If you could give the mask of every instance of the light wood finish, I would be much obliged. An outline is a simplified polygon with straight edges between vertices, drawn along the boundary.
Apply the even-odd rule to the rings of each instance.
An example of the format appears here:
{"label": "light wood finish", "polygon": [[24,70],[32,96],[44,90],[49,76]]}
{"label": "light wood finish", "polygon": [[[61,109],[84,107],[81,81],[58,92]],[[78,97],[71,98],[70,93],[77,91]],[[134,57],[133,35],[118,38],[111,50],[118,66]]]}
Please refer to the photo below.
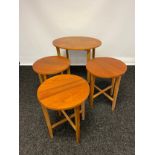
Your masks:
{"label": "light wood finish", "polygon": [[89,101],[91,108],[94,108],[93,99],[94,90],[95,78],[93,75],[90,75],[91,79],[90,88],[90,97],[89,95],[90,103]]}
{"label": "light wood finish", "polygon": [[96,58],[95,57],[95,48],[93,48],[92,51],[92,59]]}
{"label": "light wood finish", "polygon": [[38,89],[37,94],[39,100],[46,108],[56,110],[60,110],[71,109],[82,104],[86,99],[89,94],[89,86],[86,80],[76,75],[68,74],[64,74],[62,75],[58,75],[48,79],[42,84],[40,85]]}
{"label": "light wood finish", "polygon": [[69,52],[67,48],[66,50],[66,56],[68,60],[69,58]]}
{"label": "light wood finish", "polygon": [[44,81],[41,74],[38,74],[40,82],[41,83]]}
{"label": "light wood finish", "polygon": [[82,120],[85,120],[85,101],[81,106],[82,116]]}
{"label": "light wood finish", "polygon": [[[87,50],[87,63],[90,59],[91,55],[90,54],[90,50]],[[87,80],[89,84],[90,82],[90,74],[87,70]]]}
{"label": "light wood finish", "polygon": [[112,87],[110,91],[110,94],[112,97],[113,93],[113,92],[115,84],[115,78],[112,78]]}
{"label": "light wood finish", "polygon": [[61,48],[56,47],[58,57],[59,56],[61,56],[60,49]]}
{"label": "light wood finish", "polygon": [[127,66],[121,61],[113,58],[105,57],[99,57],[89,61],[86,66],[87,70],[92,74],[97,77],[104,78],[111,78],[120,76],[126,72],[127,68]]}
{"label": "light wood finish", "polygon": [[53,45],[56,47],[63,48],[61,49],[74,50],[87,50],[98,47],[101,45],[101,41],[95,38],[88,37],[78,36],[72,36],[68,37],[65,37],[59,38],[53,41]]}
{"label": "light wood finish", "polygon": [[116,104],[117,97],[119,89],[120,82],[121,80],[121,76],[120,76],[116,78],[116,83],[114,88],[114,92],[112,106],[112,111],[114,111]]}
{"label": "light wood finish", "polygon": [[33,70],[38,74],[47,75],[56,74],[64,71],[68,69],[70,65],[70,61],[66,58],[61,56],[47,56],[49,57],[45,57],[38,60],[33,64]]}
{"label": "light wood finish", "polygon": [[77,107],[75,109],[74,107],[75,117],[76,133],[76,140],[78,144],[80,141],[80,109],[81,108]]}
{"label": "light wood finish", "polygon": [[[62,75],[58,75],[48,79],[41,84],[38,89],[37,94],[38,99],[42,106],[48,109],[61,111],[61,112],[65,117],[65,119],[63,119],[55,123],[52,123],[51,128],[54,128],[59,125],[67,121],[68,121],[73,128],[76,132],[76,140],[79,144],[80,136],[80,113],[82,114],[82,118],[84,118],[85,110],[82,106],[82,105],[87,98],[89,94],[89,86],[86,80],[78,76],[69,74],[64,74]],[[74,115],[72,115],[68,116],[65,110],[69,110],[70,109],[74,109]],[[75,117],[75,125],[71,119],[71,118]],[[50,121],[46,121],[47,124]],[[79,108],[82,107],[81,111]]]}
{"label": "light wood finish", "polygon": [[49,133],[51,138],[53,138],[53,133],[51,124],[48,112],[46,108],[42,105],[41,107],[44,115],[45,119],[48,129]]}
{"label": "light wood finish", "polygon": [[[87,70],[90,72],[91,76],[90,91],[90,95],[89,100],[91,107],[94,107],[93,100],[98,96],[102,94],[104,94],[108,99],[112,101],[112,110],[113,112],[116,106],[116,102],[118,94],[118,93],[121,77],[126,71],[127,69],[126,63],[125,65],[122,61],[112,58],[104,57],[99,57],[101,58],[96,58],[92,60],[89,61],[86,66]],[[99,87],[95,85],[95,80],[93,79],[98,77],[101,78],[112,78],[112,84],[103,89],[100,89]],[[94,93],[94,88],[96,88],[99,92],[95,94]],[[110,88],[110,94],[107,93],[106,90],[107,92]]]}

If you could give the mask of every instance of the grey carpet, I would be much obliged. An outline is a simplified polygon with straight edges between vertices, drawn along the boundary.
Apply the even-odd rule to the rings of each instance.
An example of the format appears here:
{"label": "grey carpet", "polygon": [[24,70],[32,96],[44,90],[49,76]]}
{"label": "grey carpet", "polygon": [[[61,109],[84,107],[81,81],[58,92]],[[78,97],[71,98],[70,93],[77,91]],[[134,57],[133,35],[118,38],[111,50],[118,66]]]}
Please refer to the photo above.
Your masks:
{"label": "grey carpet", "polygon": [[[31,67],[20,66],[20,105],[19,111],[20,117],[19,121],[20,125],[20,134],[19,132],[20,151],[19,149],[21,155],[134,155],[135,149],[135,70],[134,66],[128,66],[128,69],[126,73],[122,78],[115,111],[112,114],[111,109],[111,102],[102,95],[95,99],[95,109],[92,110],[89,106],[88,101],[86,103],[86,119],[83,121],[81,121],[81,144],[76,144],[75,133],[70,125],[66,123],[58,127],[54,131],[54,137],[52,141],[50,138],[48,132],[41,109],[38,103],[36,95],[37,88],[39,84],[38,76],[33,72]],[[81,76],[86,77],[86,72],[84,67],[72,67],[70,72]],[[97,86],[103,87],[109,83],[109,80],[97,79]],[[59,120],[59,118],[56,112],[50,110],[50,115],[53,121]]]}

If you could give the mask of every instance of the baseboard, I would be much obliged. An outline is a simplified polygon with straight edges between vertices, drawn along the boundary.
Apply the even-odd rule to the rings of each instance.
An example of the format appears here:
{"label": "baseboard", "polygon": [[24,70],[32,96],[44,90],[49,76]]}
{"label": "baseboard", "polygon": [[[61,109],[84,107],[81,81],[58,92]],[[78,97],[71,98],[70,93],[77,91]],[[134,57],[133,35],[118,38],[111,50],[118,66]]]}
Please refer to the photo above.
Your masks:
{"label": "baseboard", "polygon": [[[130,57],[113,57],[120,60],[124,62],[125,64],[126,62],[126,65],[130,66],[131,65],[135,65],[135,59]],[[38,59],[27,58],[27,60],[26,58],[24,62],[20,61],[20,65],[23,66],[32,66],[32,64]],[[84,61],[79,62],[81,61],[73,60],[76,58],[72,58],[71,65],[72,66],[85,66],[86,65],[86,61],[85,63],[84,59],[81,59]],[[78,60],[80,60],[79,58]]]}

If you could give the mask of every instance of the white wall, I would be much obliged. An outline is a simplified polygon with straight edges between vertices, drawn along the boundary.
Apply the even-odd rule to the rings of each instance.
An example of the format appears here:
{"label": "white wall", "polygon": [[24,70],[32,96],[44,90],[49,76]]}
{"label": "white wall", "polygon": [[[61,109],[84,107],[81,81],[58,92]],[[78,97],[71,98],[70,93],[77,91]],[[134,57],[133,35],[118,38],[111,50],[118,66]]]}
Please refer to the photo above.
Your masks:
{"label": "white wall", "polygon": [[[55,55],[56,53],[55,47],[51,44],[53,40],[59,37],[66,36],[79,35],[86,36],[95,37],[99,39],[103,42],[102,46],[96,49],[96,56],[109,56],[121,59],[128,64],[134,64],[134,0],[69,0],[20,0],[20,63],[24,65],[31,64],[36,60],[41,57],[51,55]],[[77,52],[71,55],[72,64],[76,64],[80,65],[85,63],[85,53]]]}

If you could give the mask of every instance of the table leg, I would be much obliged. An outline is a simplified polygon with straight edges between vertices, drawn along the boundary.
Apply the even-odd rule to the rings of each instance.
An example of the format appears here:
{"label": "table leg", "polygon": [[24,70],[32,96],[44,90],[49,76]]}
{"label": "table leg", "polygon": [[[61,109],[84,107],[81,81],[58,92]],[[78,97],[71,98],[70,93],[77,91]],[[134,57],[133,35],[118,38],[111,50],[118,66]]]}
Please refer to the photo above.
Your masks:
{"label": "table leg", "polygon": [[75,109],[74,107],[75,119],[76,133],[76,142],[79,143],[80,141],[80,107],[76,107]]}
{"label": "table leg", "polygon": [[69,59],[69,52],[66,48],[66,58]]}
{"label": "table leg", "polygon": [[112,87],[110,91],[110,95],[113,96],[113,93],[115,85],[115,78],[112,78],[112,82],[111,83]]}
{"label": "table leg", "polygon": [[83,102],[82,106],[81,104],[82,116],[82,120],[85,120],[85,102]]}
{"label": "table leg", "polygon": [[[87,50],[87,63],[90,59],[90,50]],[[90,82],[90,74],[87,70],[87,80],[89,84]]]}
{"label": "table leg", "polygon": [[67,74],[71,74],[70,71],[70,66],[67,70]]}
{"label": "table leg", "polygon": [[59,56],[61,56],[60,49],[61,48],[56,47],[58,57]]}
{"label": "table leg", "polygon": [[93,48],[92,51],[92,59],[96,58],[95,57],[95,48]]}
{"label": "table leg", "polygon": [[95,77],[91,74],[90,78],[91,76],[90,80],[91,78],[90,85],[90,92],[89,101],[91,108],[94,108],[93,100],[94,90],[95,81]]}
{"label": "table leg", "polygon": [[40,82],[41,83],[44,81],[42,75],[40,74],[38,74]]}
{"label": "table leg", "polygon": [[117,77],[116,80],[113,94],[113,98],[112,107],[112,111],[114,111],[116,104],[116,102],[118,94],[120,84],[121,76]]}
{"label": "table leg", "polygon": [[53,138],[53,133],[51,124],[49,116],[47,109],[43,106],[41,104],[42,109],[45,119],[48,129],[49,133],[51,138]]}

